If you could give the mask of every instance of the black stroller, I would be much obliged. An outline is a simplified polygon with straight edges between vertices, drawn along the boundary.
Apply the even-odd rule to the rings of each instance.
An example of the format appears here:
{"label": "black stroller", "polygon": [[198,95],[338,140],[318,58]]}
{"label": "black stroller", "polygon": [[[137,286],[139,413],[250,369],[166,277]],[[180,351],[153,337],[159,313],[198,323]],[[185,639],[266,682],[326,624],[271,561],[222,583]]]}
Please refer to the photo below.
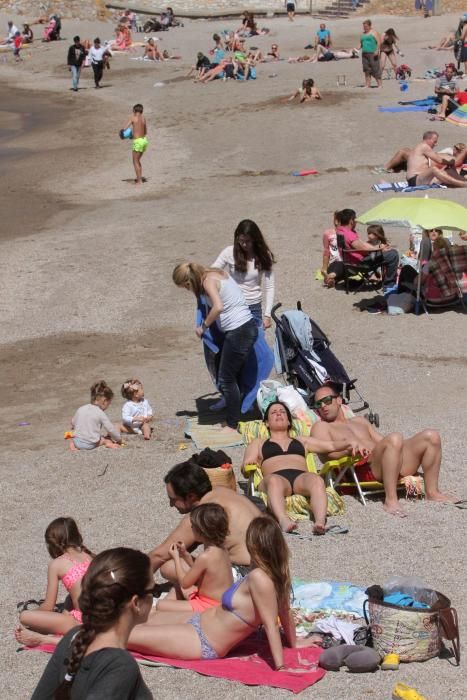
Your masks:
{"label": "black stroller", "polygon": [[[303,313],[304,320],[308,319],[311,325],[312,341],[312,351],[303,348],[294,331],[287,317],[287,312],[283,312],[280,317],[275,313],[282,305],[277,303],[271,311],[271,315],[276,325],[276,354],[279,358],[281,367],[281,373],[285,374],[287,381],[300,391],[308,405],[311,405],[312,394],[329,379],[342,386],[343,401],[356,413],[370,409],[367,415],[368,421],[378,427],[380,422],[378,413],[371,410],[368,402],[363,399],[356,387],[356,379],[351,379],[343,366],[330,349],[331,344],[327,336],[313,320],[305,315],[302,311],[301,302],[297,302],[297,311]],[[351,392],[355,392],[356,398],[352,399]]]}

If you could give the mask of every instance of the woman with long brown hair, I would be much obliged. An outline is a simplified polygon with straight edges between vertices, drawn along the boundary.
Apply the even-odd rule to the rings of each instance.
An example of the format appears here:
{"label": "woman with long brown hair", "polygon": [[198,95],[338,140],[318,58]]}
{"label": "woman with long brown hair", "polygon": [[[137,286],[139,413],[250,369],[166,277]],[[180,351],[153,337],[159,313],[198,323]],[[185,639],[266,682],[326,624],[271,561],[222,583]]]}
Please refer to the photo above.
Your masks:
{"label": "woman with long brown hair", "polygon": [[260,516],[251,521],[246,534],[246,545],[251,557],[251,571],[243,578],[238,580],[223,593],[221,606],[193,615],[187,623],[170,625],[147,624],[138,626],[132,633],[129,640],[129,648],[145,653],[181,659],[215,659],[223,657],[260,627],[264,628],[270,647],[275,670],[288,671],[284,661],[283,649],[278,622],[279,617],[289,647],[314,646],[312,639],[297,640],[290,609],[291,581],[289,566],[289,551],[279,526],[270,516]]}
{"label": "woman with long brown hair", "polygon": [[83,624],[67,633],[58,645],[45,670],[32,696],[32,700],[77,700],[81,698],[114,698],[120,700],[152,700],[153,696],[143,681],[137,663],[127,650],[127,644],[130,633],[134,626],[146,621],[152,605],[154,583],[148,556],[136,550],[122,547],[105,551],[95,557],[82,581],[82,590],[79,600]]}
{"label": "woman with long brown hair", "polygon": [[[258,325],[267,328],[271,326],[271,311],[274,301],[274,276],[273,267],[275,260],[273,253],[268,246],[258,225],[250,219],[243,219],[238,225],[234,233],[234,243],[224,249],[213,263],[213,267],[226,270],[237,283],[242,291],[252,314]],[[265,307],[263,315],[262,305],[263,287],[265,298]]]}

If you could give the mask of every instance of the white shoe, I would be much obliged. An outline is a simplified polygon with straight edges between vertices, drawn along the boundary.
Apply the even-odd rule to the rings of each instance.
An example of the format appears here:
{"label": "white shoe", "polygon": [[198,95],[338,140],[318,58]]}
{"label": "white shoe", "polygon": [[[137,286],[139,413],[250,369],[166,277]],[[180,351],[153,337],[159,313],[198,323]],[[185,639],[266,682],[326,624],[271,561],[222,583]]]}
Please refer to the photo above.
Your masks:
{"label": "white shoe", "polygon": [[209,410],[213,412],[221,411],[225,408],[226,404],[225,398],[222,396],[220,399],[213,404],[209,406]]}

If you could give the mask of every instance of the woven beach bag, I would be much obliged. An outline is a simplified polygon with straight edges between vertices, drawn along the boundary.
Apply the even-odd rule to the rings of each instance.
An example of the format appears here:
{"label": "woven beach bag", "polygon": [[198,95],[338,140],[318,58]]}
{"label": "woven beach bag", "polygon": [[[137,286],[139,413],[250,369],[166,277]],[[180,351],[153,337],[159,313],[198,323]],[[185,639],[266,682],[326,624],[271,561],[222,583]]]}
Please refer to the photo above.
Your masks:
{"label": "woven beach bag", "polygon": [[449,639],[452,643],[454,655],[458,666],[460,661],[459,640],[459,635],[456,610],[451,607],[449,599],[437,591],[438,602],[431,608],[424,609],[398,606],[387,603],[380,600],[369,598],[364,602],[364,612],[367,623],[371,629],[374,649],[383,657],[387,654],[394,653],[399,655],[401,662],[425,661],[438,655],[442,647],[442,638]]}
{"label": "woven beach bag", "polygon": [[237,490],[237,484],[233,468],[231,464],[227,463],[219,467],[203,468],[210,480],[213,487],[219,486],[223,486],[235,491]]}

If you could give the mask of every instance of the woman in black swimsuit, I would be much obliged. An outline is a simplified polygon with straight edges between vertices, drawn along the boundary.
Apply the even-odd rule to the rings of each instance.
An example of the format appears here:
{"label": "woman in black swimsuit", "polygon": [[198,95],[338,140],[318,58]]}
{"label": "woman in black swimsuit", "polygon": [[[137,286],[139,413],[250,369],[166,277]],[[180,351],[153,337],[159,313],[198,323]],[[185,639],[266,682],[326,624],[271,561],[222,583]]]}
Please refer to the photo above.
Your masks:
{"label": "woman in black swimsuit", "polygon": [[397,69],[397,62],[395,52],[398,48],[397,42],[398,38],[393,28],[389,28],[382,36],[380,63],[381,72],[385,67],[387,58],[388,59],[395,73]]}
{"label": "woman in black swimsuit", "polygon": [[359,452],[356,442],[335,444],[332,450],[328,450],[323,441],[308,437],[290,438],[289,431],[292,425],[292,417],[286,405],[280,402],[273,402],[268,407],[265,414],[264,421],[270,432],[270,437],[266,440],[256,439],[246,448],[243,465],[255,464],[261,467],[263,478],[258,488],[267,494],[269,506],[284,532],[292,532],[298,526],[287,516],[284,499],[295,493],[309,497],[315,523],[313,530],[314,534],[325,534],[325,528],[327,505],[327,498],[323,479],[316,474],[308,471],[306,461],[307,452],[326,453],[334,451],[348,451],[349,455]]}

